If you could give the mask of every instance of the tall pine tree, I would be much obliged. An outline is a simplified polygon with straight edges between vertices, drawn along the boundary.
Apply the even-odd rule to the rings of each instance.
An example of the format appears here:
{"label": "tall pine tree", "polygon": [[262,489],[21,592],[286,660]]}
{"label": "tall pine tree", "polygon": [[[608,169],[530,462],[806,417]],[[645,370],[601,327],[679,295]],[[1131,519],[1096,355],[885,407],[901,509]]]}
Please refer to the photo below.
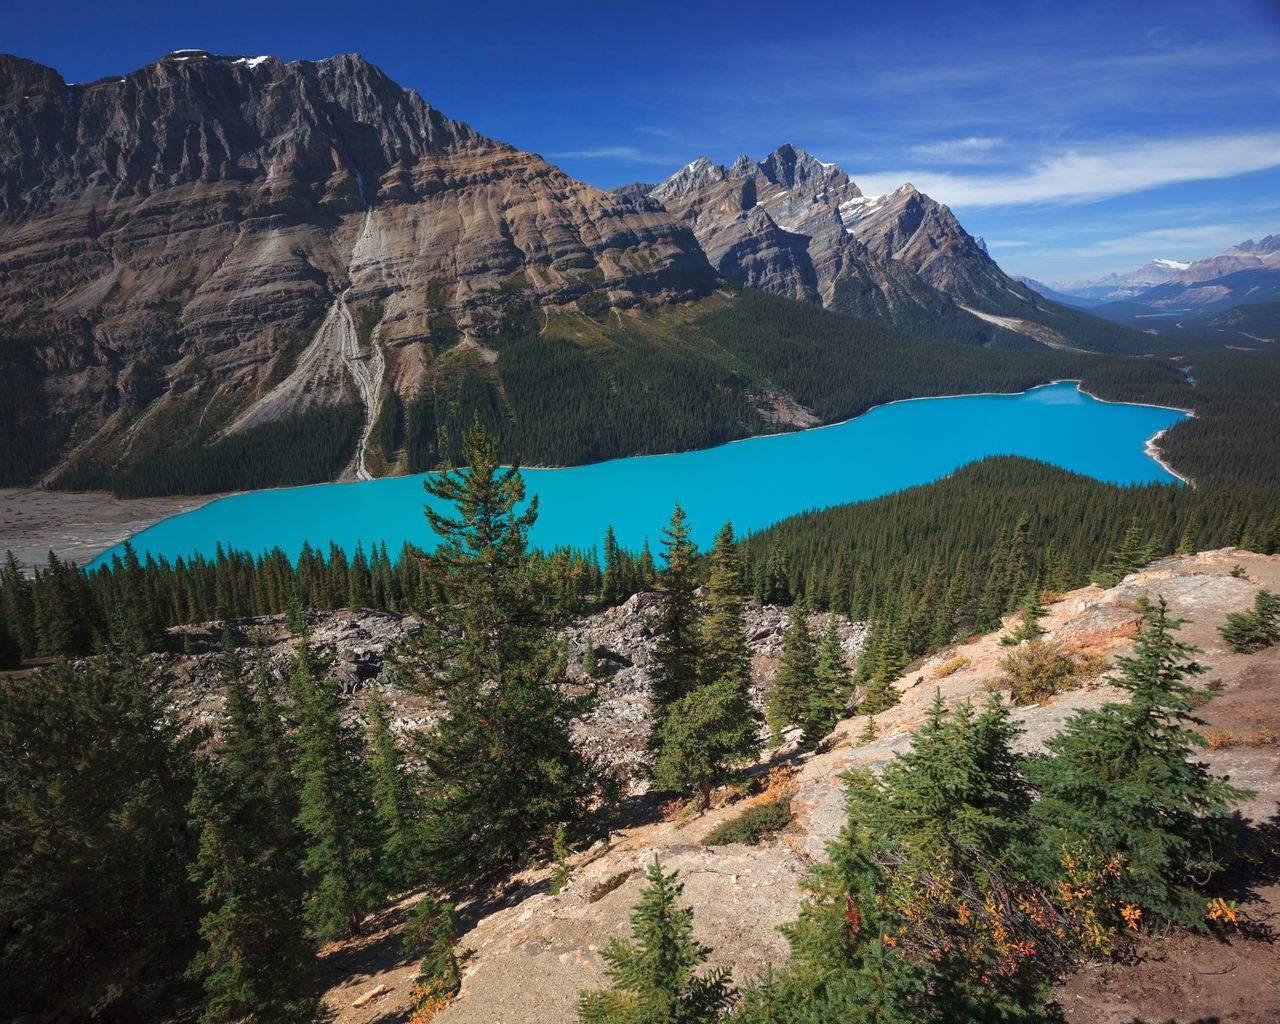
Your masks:
{"label": "tall pine tree", "polygon": [[557,823],[578,821],[595,792],[597,773],[570,739],[570,724],[590,708],[595,695],[570,696],[546,609],[553,604],[546,575],[534,570],[526,545],[528,532],[536,518],[537,497],[521,510],[526,491],[517,468],[499,469],[496,444],[477,422],[466,435],[467,471],[447,470],[424,484],[431,494],[452,506],[450,513],[426,507],[426,516],[440,544],[427,560],[428,571],[443,600],[420,613],[428,624],[410,661],[415,671],[408,684],[441,700],[446,713],[416,744],[426,764],[425,853],[436,881],[446,886],[470,884],[493,872],[550,850]]}

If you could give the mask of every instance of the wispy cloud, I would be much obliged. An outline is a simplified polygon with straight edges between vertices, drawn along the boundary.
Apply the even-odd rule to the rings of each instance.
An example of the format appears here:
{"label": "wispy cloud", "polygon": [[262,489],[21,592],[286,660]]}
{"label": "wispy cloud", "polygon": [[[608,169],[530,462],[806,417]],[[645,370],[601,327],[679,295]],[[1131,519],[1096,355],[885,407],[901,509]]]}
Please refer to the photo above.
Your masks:
{"label": "wispy cloud", "polygon": [[1248,172],[1280,166],[1280,132],[1263,133],[1141,142],[1120,146],[1071,149],[1041,157],[1020,173],[972,175],[937,173],[926,170],[906,170],[858,175],[858,182],[869,192],[886,191],[907,180],[937,200],[960,208],[1079,203],[1134,193],[1169,184],[1231,177]]}
{"label": "wispy cloud", "polygon": [[630,146],[603,146],[585,149],[547,153],[548,158],[559,159],[603,159],[626,160],[644,163],[663,164],[679,163],[669,156],[647,153]]}
{"label": "wispy cloud", "polygon": [[922,159],[942,163],[979,163],[989,161],[994,151],[1003,145],[1003,138],[971,136],[963,139],[942,140],[913,146],[911,152]]}

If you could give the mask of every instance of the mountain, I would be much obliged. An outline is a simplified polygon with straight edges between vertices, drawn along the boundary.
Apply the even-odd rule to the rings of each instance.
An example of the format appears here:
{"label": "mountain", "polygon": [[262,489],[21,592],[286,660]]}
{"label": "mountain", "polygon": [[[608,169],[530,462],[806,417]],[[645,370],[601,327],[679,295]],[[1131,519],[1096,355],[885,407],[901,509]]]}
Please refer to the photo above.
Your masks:
{"label": "mountain", "polygon": [[72,86],[52,69],[18,57],[0,56],[0,402],[8,407],[4,438],[22,444],[25,462],[6,475],[13,480],[62,466],[68,446],[91,476],[133,462],[181,437],[224,440],[317,410],[348,410],[341,424],[312,417],[314,427],[350,433],[353,414],[362,443],[352,468],[365,476],[364,448],[381,402],[392,391],[403,397],[458,378],[460,367],[488,359],[469,339],[496,324],[512,303],[568,309],[578,300],[621,309],[708,294],[715,278],[691,233],[655,204],[609,194],[572,179],[539,157],[487,138],[438,111],[355,54],[311,62],[181,51],[123,76]]}
{"label": "mountain", "polygon": [[[984,244],[967,233],[948,208],[906,183],[883,195],[866,196],[838,165],[821,161],[787,143],[758,162],[743,154],[726,168],[701,156],[646,193],[692,229],[712,265],[729,279],[783,296],[819,302],[838,311],[877,320],[923,337],[1011,347],[1045,344],[1054,347],[1136,345],[1132,339],[1115,342],[1108,328],[1085,324],[1078,313],[1050,304],[1032,290],[1007,276],[988,255]],[[634,196],[638,185],[624,186]]]}
{"label": "mountain", "polygon": [[[775,429],[846,418],[890,398],[1016,387],[1091,371],[1092,363],[1042,358],[1048,348],[1148,352],[1151,339],[1052,303],[1007,277],[945,208],[907,184],[883,196],[866,197],[840,168],[785,145],[757,163],[744,156],[727,169],[699,159],[663,183],[608,193],[574,180],[543,160],[451,120],[355,54],[313,62],[181,50],[132,73],[77,86],[36,62],[0,55],[0,486],[27,483],[132,495],[205,493],[422,471],[462,456],[462,436],[478,416],[506,459],[557,465],[700,447]],[[974,348],[1034,349],[1009,360]],[[724,277],[775,293],[745,292]]]}
{"label": "mountain", "polygon": [[1104,300],[1087,298],[1055,289],[1048,285],[1035,279],[1026,276],[1014,275],[1014,279],[1041,295],[1057,303],[1083,309],[1087,309],[1101,304]]}
{"label": "mountain", "polygon": [[1280,234],[1265,237],[1256,243],[1252,240],[1245,241],[1214,256],[1192,262],[1167,280],[1134,296],[1134,302],[1166,312],[1214,312],[1242,304],[1280,301]]}
{"label": "mountain", "polygon": [[1081,281],[1060,285],[1058,291],[1076,300],[1091,300],[1095,305],[1104,302],[1129,299],[1152,287],[1162,284],[1173,279],[1188,268],[1191,264],[1168,259],[1158,258],[1135,270],[1124,273],[1113,273],[1095,280]]}

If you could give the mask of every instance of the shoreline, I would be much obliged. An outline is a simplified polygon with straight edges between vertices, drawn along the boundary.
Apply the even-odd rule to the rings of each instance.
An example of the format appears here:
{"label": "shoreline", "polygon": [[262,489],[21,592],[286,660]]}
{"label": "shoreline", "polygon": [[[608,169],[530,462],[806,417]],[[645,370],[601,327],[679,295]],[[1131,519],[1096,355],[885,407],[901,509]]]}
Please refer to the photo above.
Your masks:
{"label": "shoreline", "polygon": [[11,550],[20,566],[29,573],[34,566],[45,567],[50,550],[60,559],[84,567],[101,555],[146,529],[170,517],[194,510],[239,492],[223,494],[120,499],[107,492],[91,491],[53,491],[29,488],[0,488],[0,552]]}
{"label": "shoreline", "polygon": [[[308,487],[370,483],[396,477],[383,477],[370,481],[323,481],[318,483],[203,495],[121,499],[100,491],[65,492],[28,488],[0,488],[0,550],[10,548],[25,569],[44,564],[50,549],[61,559],[86,566],[109,550],[162,521],[224,499],[251,493],[293,490]],[[1178,412],[1194,418],[1194,411],[1149,403],[1104,400],[1082,388],[1079,379],[1057,379],[1016,392],[983,392],[911,397],[882,402],[843,420],[797,430],[755,434],[699,449],[618,457],[574,466],[521,465],[522,470],[538,471],[578,468],[626,459],[656,458],[711,450],[726,445],[841,427],[880,409],[900,403],[974,397],[1017,397],[1045,387],[1074,383],[1077,391],[1093,400],[1107,404],[1125,404]],[[1192,487],[1195,482],[1171,468],[1156,445],[1168,428],[1163,428],[1145,442],[1143,452],[1174,478]]]}

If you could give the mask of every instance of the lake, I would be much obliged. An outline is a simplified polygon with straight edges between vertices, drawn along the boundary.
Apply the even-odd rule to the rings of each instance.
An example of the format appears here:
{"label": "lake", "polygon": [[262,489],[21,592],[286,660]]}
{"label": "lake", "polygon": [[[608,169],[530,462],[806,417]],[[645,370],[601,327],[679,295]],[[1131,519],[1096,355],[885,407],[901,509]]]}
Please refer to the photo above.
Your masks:
{"label": "lake", "polygon": [[[701,451],[613,460],[580,467],[523,471],[527,493],[539,495],[539,515],[531,540],[538,547],[598,545],[611,524],[621,545],[638,551],[647,537],[656,557],[659,537],[677,501],[685,510],[697,545],[707,548],[721,524],[731,519],[739,536],[801,511],[870,498],[934,480],[986,455],[1013,454],[1038,459],[1106,481],[1130,483],[1176,479],[1144,451],[1145,441],[1186,416],[1175,409],[1101,402],[1079,391],[1073,383],[1057,383],[1015,395],[987,395],[911,400],[882,406],[846,423],[792,433],[752,438]],[[136,550],[172,559],[198,552],[211,556],[216,546],[259,553],[277,546],[295,558],[305,541],[326,551],[331,540],[351,552],[384,540],[393,559],[405,541],[431,546],[422,509],[426,496],[421,475],[363,482],[260,491],[226,498],[164,521],[132,537]],[[107,551],[91,568],[111,559]]]}

